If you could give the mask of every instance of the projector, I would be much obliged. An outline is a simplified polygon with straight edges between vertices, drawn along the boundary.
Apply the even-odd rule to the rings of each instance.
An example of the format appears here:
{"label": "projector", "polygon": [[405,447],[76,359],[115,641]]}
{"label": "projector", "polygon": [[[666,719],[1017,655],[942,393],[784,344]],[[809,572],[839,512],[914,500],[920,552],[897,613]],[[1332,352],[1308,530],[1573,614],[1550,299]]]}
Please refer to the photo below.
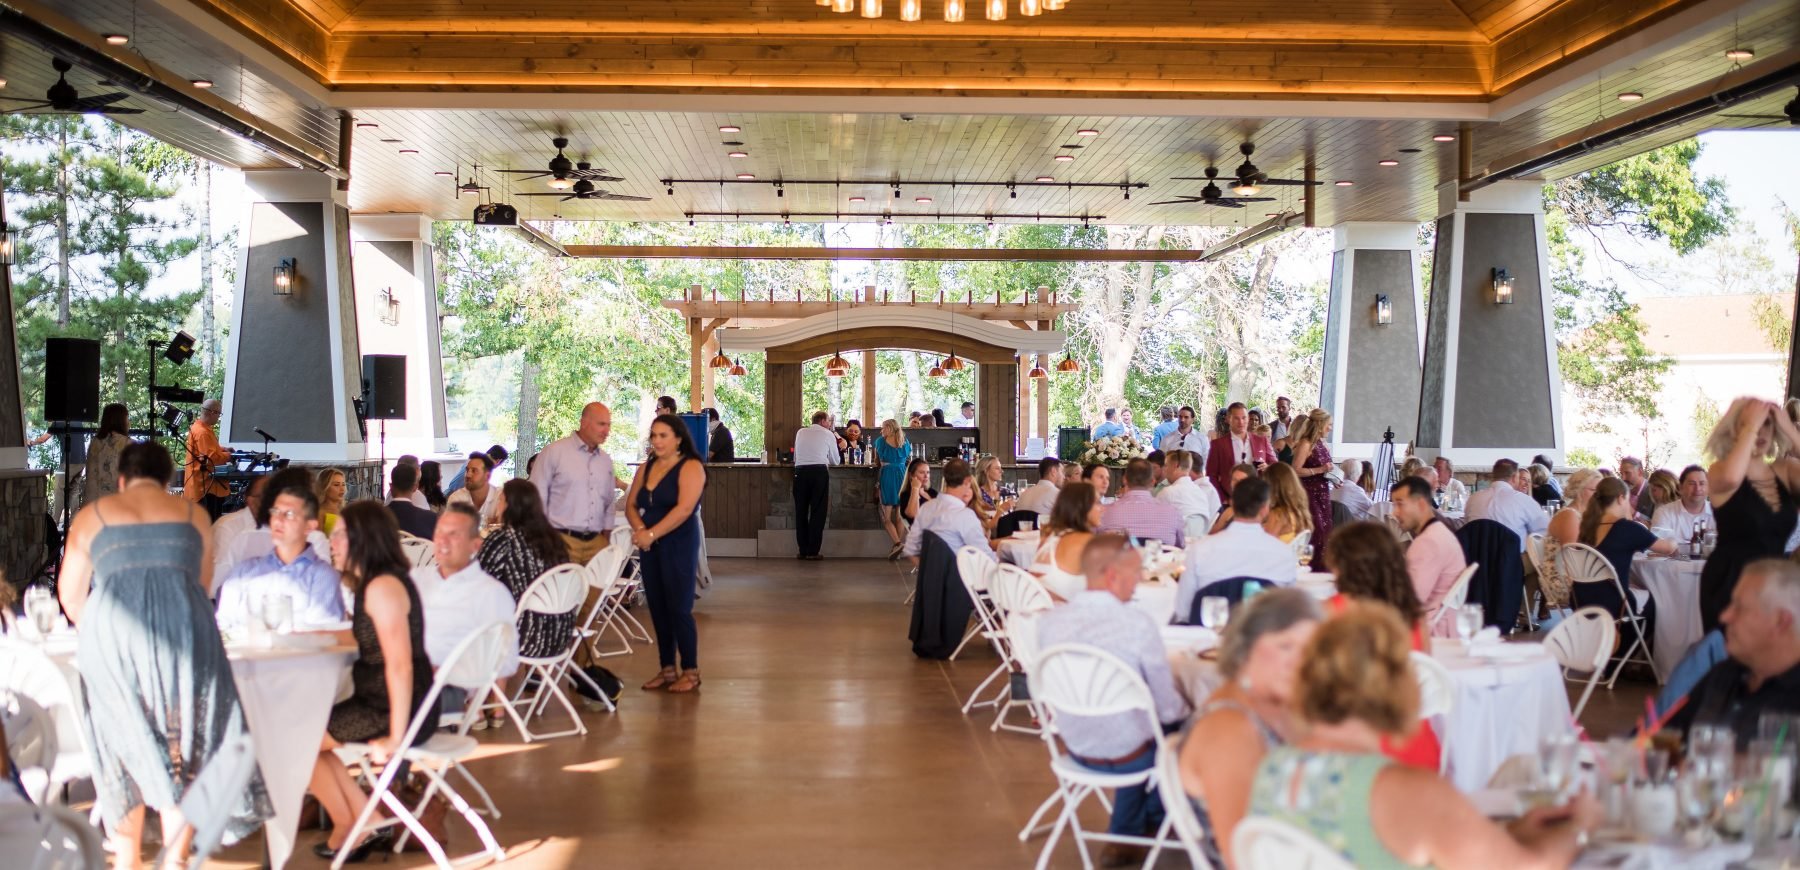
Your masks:
{"label": "projector", "polygon": [[472,220],[475,226],[517,226],[519,221],[517,209],[510,204],[495,202],[479,204],[475,207]]}

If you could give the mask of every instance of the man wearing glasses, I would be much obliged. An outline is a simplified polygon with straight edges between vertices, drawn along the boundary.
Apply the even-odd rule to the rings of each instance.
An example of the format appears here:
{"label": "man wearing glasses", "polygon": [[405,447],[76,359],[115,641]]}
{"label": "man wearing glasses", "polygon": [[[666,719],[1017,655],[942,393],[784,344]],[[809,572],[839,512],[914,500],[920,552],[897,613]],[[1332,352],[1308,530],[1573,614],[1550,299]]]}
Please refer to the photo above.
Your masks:
{"label": "man wearing glasses", "polygon": [[285,486],[276,493],[269,514],[269,529],[274,546],[273,553],[239,562],[218,585],[218,618],[222,628],[249,624],[265,596],[283,593],[291,598],[293,623],[296,628],[339,622],[346,618],[340,590],[340,574],[308,544],[308,534],[318,529],[318,501],[311,489],[300,486]]}

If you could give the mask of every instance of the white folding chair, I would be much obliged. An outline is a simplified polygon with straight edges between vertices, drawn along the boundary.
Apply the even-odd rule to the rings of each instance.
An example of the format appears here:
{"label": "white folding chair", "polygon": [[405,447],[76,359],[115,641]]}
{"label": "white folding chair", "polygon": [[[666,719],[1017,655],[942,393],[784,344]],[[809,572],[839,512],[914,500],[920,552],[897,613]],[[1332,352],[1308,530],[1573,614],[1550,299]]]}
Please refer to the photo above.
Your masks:
{"label": "white folding chair", "polygon": [[1230,846],[1236,868],[1243,870],[1355,870],[1350,862],[1309,833],[1283,821],[1263,816],[1250,816],[1241,820],[1234,831]]}
{"label": "white folding chair", "polygon": [[1606,682],[1606,687],[1611,690],[1624,667],[1633,661],[1649,664],[1660,685],[1662,681],[1660,670],[1649,652],[1646,637],[1646,622],[1641,612],[1648,596],[1634,600],[1636,590],[1628,590],[1621,581],[1611,563],[1607,558],[1589,545],[1571,544],[1560,549],[1558,555],[1564,575],[1571,583],[1571,599],[1575,597],[1573,590],[1582,584],[1610,584],[1618,593],[1625,612],[1614,616],[1616,627],[1622,635],[1629,624],[1634,639],[1619,660]]}
{"label": "white folding chair", "polygon": [[403,550],[411,564],[415,568],[432,566],[436,565],[436,559],[434,545],[431,540],[418,537],[402,532],[400,542]]}
{"label": "white folding chair", "polygon": [[1617,631],[1612,616],[1601,607],[1583,607],[1562,620],[1544,639],[1544,647],[1562,668],[1565,679],[1569,679],[1572,673],[1587,673],[1586,687],[1573,711],[1573,718],[1578,722],[1583,711],[1606,668],[1607,663],[1617,645]]}
{"label": "white folding chair", "polygon": [[35,644],[13,636],[0,637],[0,691],[9,691],[29,699],[46,712],[54,725],[54,760],[44,768],[45,774],[34,774],[27,786],[37,799],[61,802],[65,786],[72,782],[92,778],[92,769],[86,741],[84,708],[77,702],[69,677]]}
{"label": "white folding chair", "polygon": [[1313,534],[1311,530],[1304,530],[1297,533],[1291,541],[1290,545],[1297,558],[1305,547],[1309,546],[1311,542]]}
{"label": "white folding chair", "polygon": [[28,695],[9,689],[2,689],[0,693],[0,721],[4,726],[7,753],[31,802],[35,804],[44,804],[51,772],[58,757],[56,722],[52,715]]}
{"label": "white folding chair", "polygon": [[1172,746],[1157,757],[1158,784],[1165,814],[1163,830],[1158,836],[1159,843],[1153,847],[1143,866],[1155,867],[1164,842],[1172,832],[1175,841],[1185,853],[1193,870],[1213,870],[1201,846],[1207,835],[1182,783],[1179,752]]}
{"label": "white folding chair", "polygon": [[[461,763],[480,746],[475,739],[464,734],[435,733],[421,745],[413,745],[421,729],[436,726],[436,715],[413,716],[401,745],[408,747],[385,765],[377,777],[369,774],[370,746],[358,743],[347,744],[336,752],[349,763],[361,761],[364,781],[370,785],[370,798],[346,835],[345,843],[356,844],[365,830],[404,824],[406,831],[393,847],[398,853],[410,835],[419,837],[439,869],[451,870],[442,847],[421,824],[417,815],[433,797],[442,792],[477,835],[484,847],[484,853],[495,862],[505,860],[505,852],[498,845],[487,825],[444,775],[454,769],[480,794],[494,816],[499,817],[490,797]],[[433,711],[444,688],[451,685],[473,692],[487,690],[492,684],[506,656],[514,634],[512,623],[500,619],[465,637],[442,662],[419,709]],[[410,766],[426,777],[429,783],[417,804],[409,809],[393,791],[394,780],[401,768]],[[371,826],[377,805],[385,807],[393,817]],[[332,870],[340,870],[352,849],[341,849],[332,863]]]}
{"label": "white folding chair", "polygon": [[1454,679],[1446,666],[1425,653],[1414,651],[1409,655],[1420,689],[1419,719],[1425,719],[1448,714],[1453,710],[1455,698]]}
{"label": "white folding chair", "polygon": [[[233,812],[258,768],[249,733],[240,733],[237,737],[222,745],[196,776],[179,802],[180,810],[187,824],[193,828],[192,851],[188,864],[189,870],[199,870],[207,857],[219,847]],[[166,843],[159,864],[169,855]]]}
{"label": "white folding chair", "polygon": [[[625,583],[623,568],[629,556],[628,543],[624,549],[615,543],[599,551],[586,566],[587,583],[597,592],[593,597],[594,605],[588,612],[581,626],[584,641],[589,645],[590,655],[596,659],[619,655],[630,655],[635,651],[631,642],[636,636],[622,626],[621,618],[630,619],[630,614],[624,610],[625,597],[621,590]],[[599,639],[609,630],[620,640],[621,649],[602,650]]]}
{"label": "white folding chair", "polygon": [[14,854],[9,857],[9,867],[16,867],[20,870],[94,870],[108,865],[108,859],[98,830],[79,814],[62,806],[19,803],[0,806],[0,828],[10,831],[28,830],[35,831],[36,847],[25,864],[26,855]]}
{"label": "white folding chair", "polygon": [[[974,707],[996,707],[996,715],[989,731],[1008,730],[1034,734],[1040,733],[1036,727],[1011,725],[1005,721],[1014,708],[1031,706],[1026,702],[1014,699],[1012,692],[1013,675],[1025,672],[1025,667],[1014,651],[1011,633],[1006,630],[1017,618],[1049,609],[1052,603],[1046,590],[1030,575],[1022,569],[1010,564],[997,564],[989,575],[990,589],[995,606],[995,650],[1001,656],[1002,662],[970,695],[963,706],[965,716]],[[998,680],[998,685],[992,695],[982,701],[983,693]]]}
{"label": "white folding chair", "polygon": [[1184,522],[1184,539],[1190,545],[1204,537],[1210,530],[1212,520],[1204,515],[1194,515],[1186,518]]}
{"label": "white folding chair", "polygon": [[987,596],[990,576],[997,562],[972,546],[965,545],[956,551],[956,563],[960,580],[970,598],[977,620],[967,631],[962,640],[949,658],[953,662],[966,645],[975,637],[985,636],[995,628],[990,603]]}
{"label": "white folding chair", "polygon": [[[574,655],[584,637],[582,627],[573,628],[568,643],[554,654],[538,657],[520,656],[519,661],[524,670],[512,702],[523,707],[523,713],[508,705],[525,742],[587,733],[585,725],[561,684],[571,671]],[[548,569],[529,586],[519,600],[514,618],[515,627],[528,612],[547,616],[568,615],[574,622],[586,598],[590,574],[583,566],[567,563]],[[531,720],[544,714],[551,700],[558,701],[572,719],[573,727],[563,731],[533,733],[528,726]],[[612,710],[612,701],[596,688],[596,693]],[[536,683],[535,690],[527,689],[533,677]]]}
{"label": "white folding chair", "polygon": [[631,626],[624,630],[631,638],[650,645],[655,642],[646,628],[629,609],[631,602],[642,593],[641,555],[631,540],[630,526],[622,525],[613,529],[609,537],[610,546],[619,548],[623,555],[620,561],[621,579],[615,588],[614,595],[617,600],[618,616]]}
{"label": "white folding chair", "polygon": [[1469,563],[1456,579],[1437,611],[1430,619],[1430,626],[1435,627],[1446,617],[1454,618],[1453,614],[1466,603],[1469,585],[1479,567],[1479,563]]}
{"label": "white folding chair", "polygon": [[1059,644],[1040,651],[1027,675],[1032,698],[1046,712],[1043,738],[1051,756],[1051,769],[1058,782],[1056,795],[1062,806],[1039,857],[1037,867],[1042,870],[1065,826],[1074,835],[1085,869],[1093,866],[1086,844],[1090,841],[1125,843],[1154,847],[1165,841],[1167,826],[1154,837],[1089,832],[1081,827],[1078,811],[1084,800],[1105,790],[1134,786],[1156,788],[1161,780],[1156,765],[1134,773],[1110,773],[1091,770],[1064,751],[1056,723],[1063,716],[1089,717],[1136,713],[1147,718],[1154,751],[1159,757],[1167,751],[1152,695],[1140,675],[1113,654],[1087,644]]}

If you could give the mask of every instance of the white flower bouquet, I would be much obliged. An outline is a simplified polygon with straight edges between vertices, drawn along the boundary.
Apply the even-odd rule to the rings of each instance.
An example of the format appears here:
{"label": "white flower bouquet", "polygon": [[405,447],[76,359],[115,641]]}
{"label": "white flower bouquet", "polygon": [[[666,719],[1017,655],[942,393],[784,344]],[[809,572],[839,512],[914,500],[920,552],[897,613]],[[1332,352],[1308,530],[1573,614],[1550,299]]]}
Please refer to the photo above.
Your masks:
{"label": "white flower bouquet", "polygon": [[1085,442],[1078,461],[1083,465],[1096,464],[1115,467],[1122,466],[1132,459],[1147,456],[1143,446],[1125,435],[1103,437],[1096,440]]}

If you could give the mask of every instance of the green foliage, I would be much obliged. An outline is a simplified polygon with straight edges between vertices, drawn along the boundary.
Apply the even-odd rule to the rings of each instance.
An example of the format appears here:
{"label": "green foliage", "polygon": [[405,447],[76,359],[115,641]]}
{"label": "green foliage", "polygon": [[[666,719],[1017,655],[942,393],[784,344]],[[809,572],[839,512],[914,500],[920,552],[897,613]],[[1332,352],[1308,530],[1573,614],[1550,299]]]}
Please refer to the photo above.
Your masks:
{"label": "green foliage", "polygon": [[1568,451],[1566,461],[1569,466],[1580,468],[1600,468],[1604,463],[1601,457],[1593,451],[1586,448],[1575,448]]}
{"label": "green foliage", "polygon": [[1723,181],[1715,177],[1697,178],[1693,167],[1702,150],[1698,139],[1689,139],[1625,159],[1555,184],[1553,204],[1568,215],[1572,224],[1591,231],[1609,228],[1619,229],[1638,237],[1664,240],[1679,255],[1694,252],[1728,231],[1734,218]]}
{"label": "green foliage", "polygon": [[1758,328],[1767,339],[1771,348],[1785,354],[1791,346],[1792,332],[1792,321],[1789,313],[1779,302],[1782,297],[1771,294],[1756,296],[1752,302],[1752,315]]}

